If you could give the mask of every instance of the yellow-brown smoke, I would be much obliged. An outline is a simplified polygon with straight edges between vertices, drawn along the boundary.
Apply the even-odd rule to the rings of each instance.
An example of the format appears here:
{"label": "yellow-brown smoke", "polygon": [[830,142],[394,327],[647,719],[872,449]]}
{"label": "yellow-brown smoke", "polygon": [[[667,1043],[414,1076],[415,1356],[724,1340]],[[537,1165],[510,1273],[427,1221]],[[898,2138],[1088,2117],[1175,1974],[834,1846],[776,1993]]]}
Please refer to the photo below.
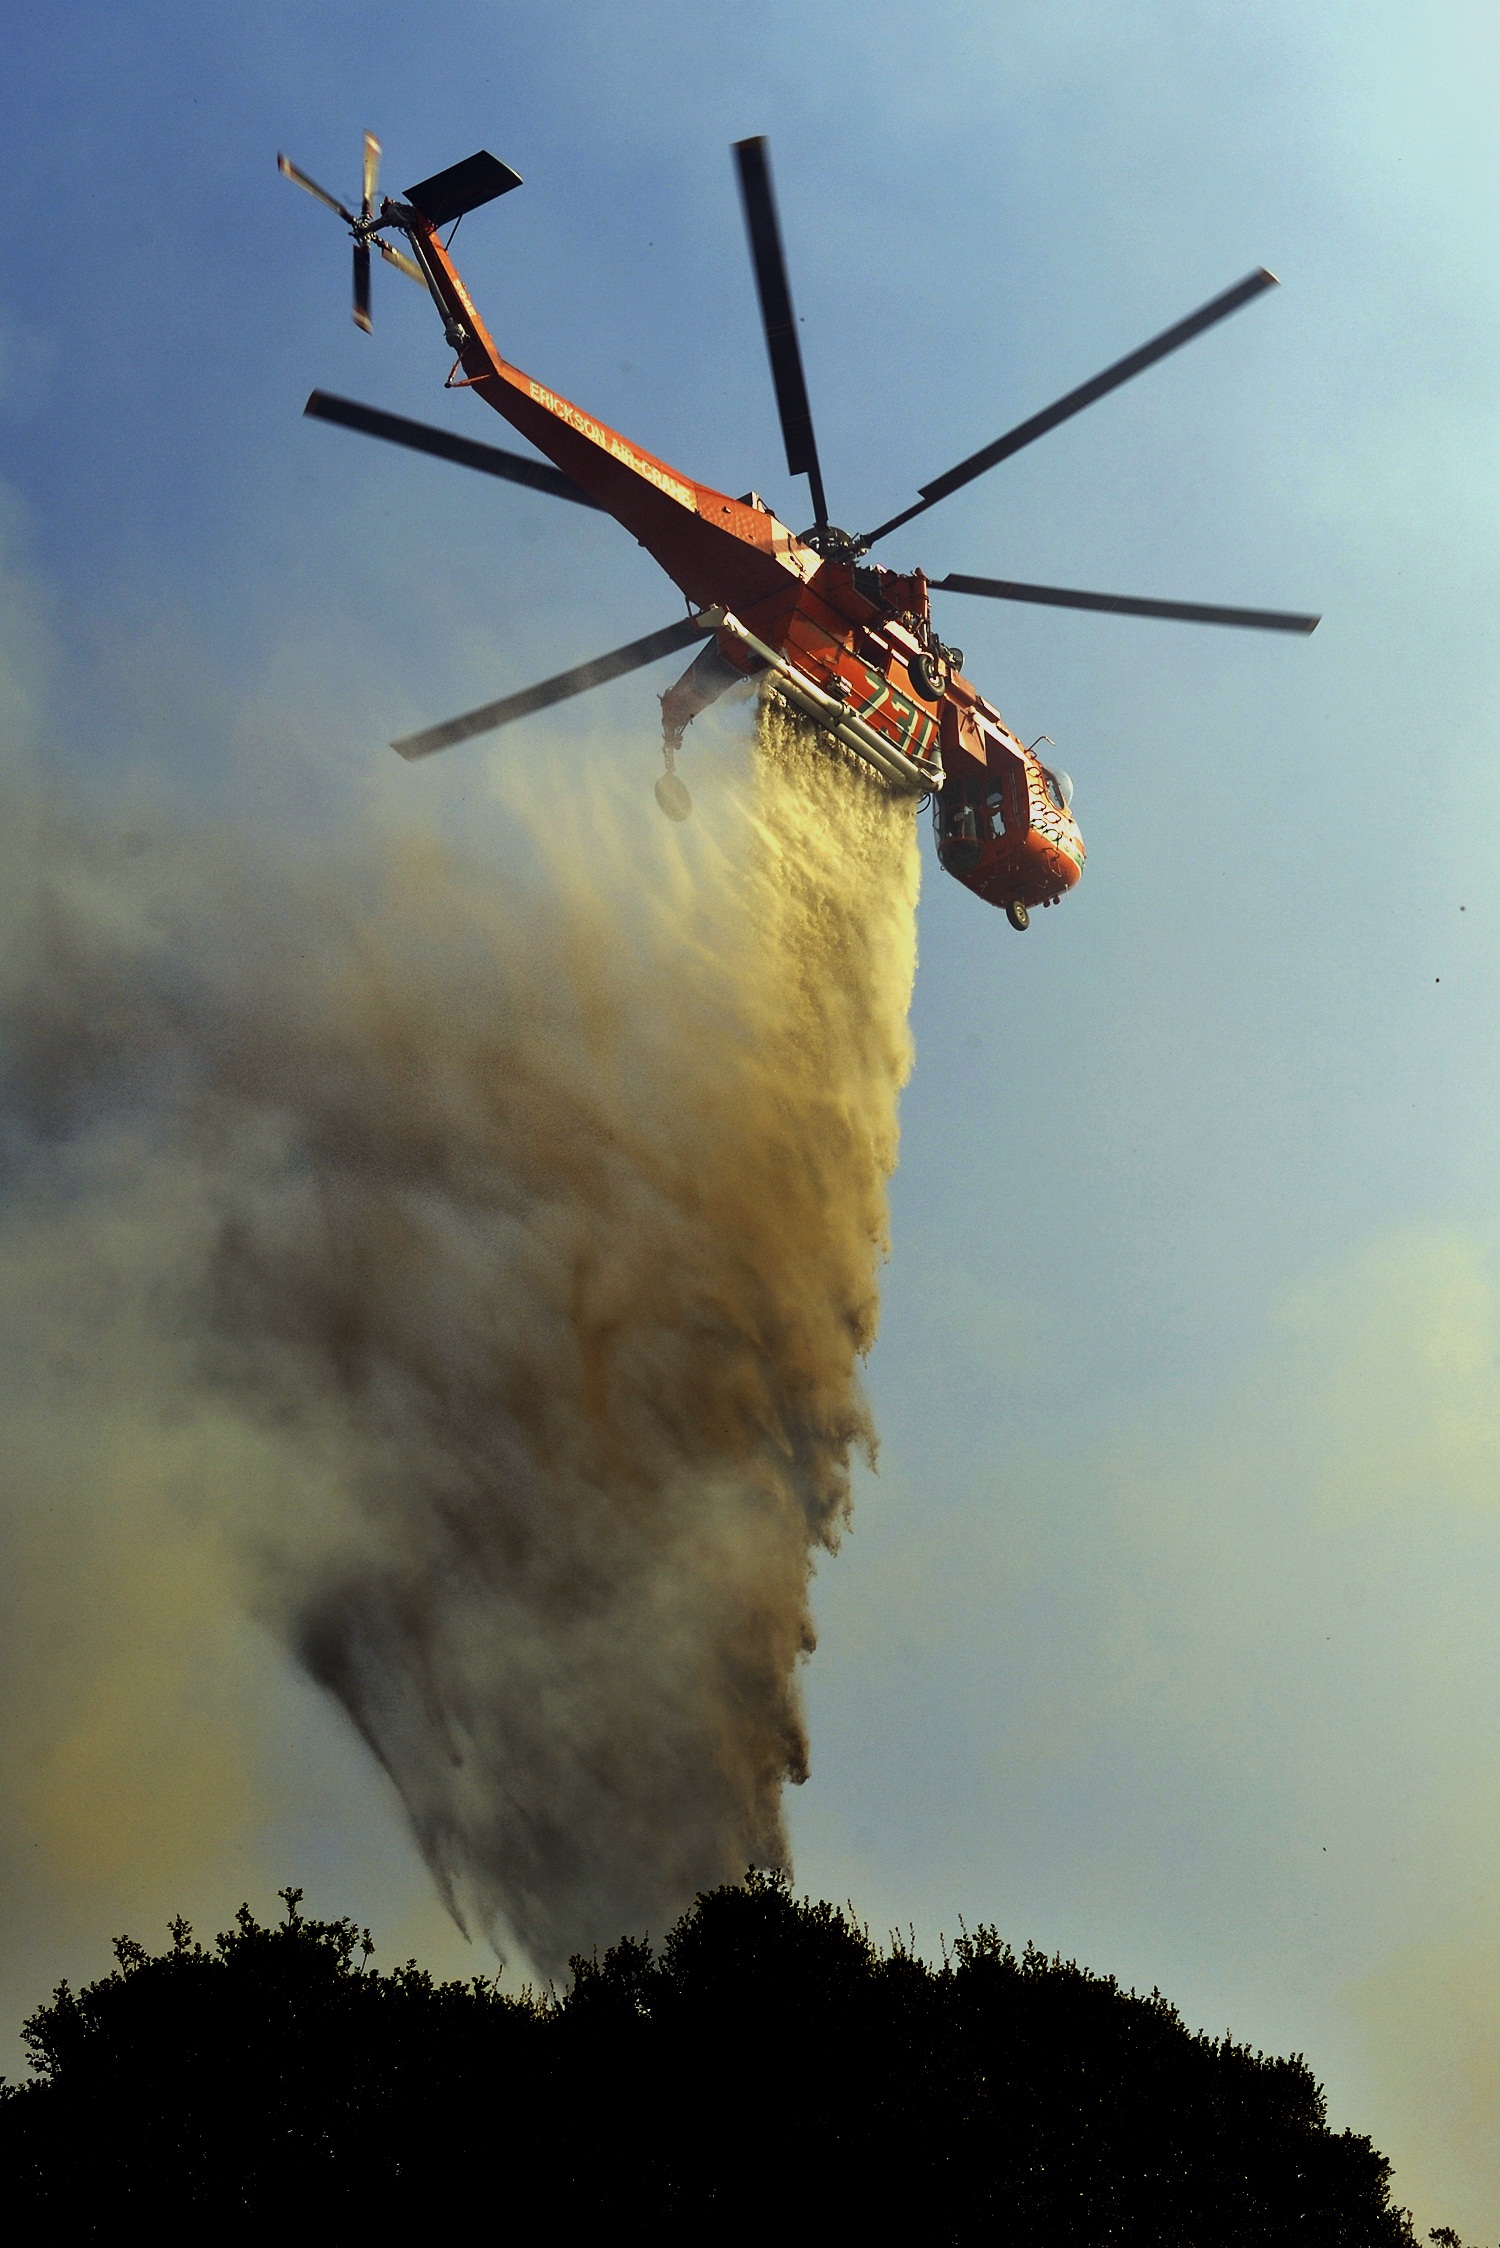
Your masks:
{"label": "yellow-brown smoke", "polygon": [[797,1665],[810,1645],[809,1574],[844,1522],[851,1455],[872,1442],[857,1369],[873,1338],[913,966],[917,860],[912,812],[770,705],[760,715],[751,797],[714,849],[697,844],[646,894],[586,873],[587,837],[534,829],[549,872],[516,896],[436,842],[371,845],[294,864],[203,833],[130,839],[40,814],[0,973],[7,1054],[5,1118],[26,1226],[9,1231],[11,1265],[50,1276],[7,1354],[60,1403],[128,1397],[138,1485],[160,1477],[214,1526],[255,1607],[342,1705],[393,1778],[440,1889],[462,1923],[515,1939],[544,1971],[628,1928],[662,1927],[699,1887],[787,1858],[780,1790],[806,1768]]}

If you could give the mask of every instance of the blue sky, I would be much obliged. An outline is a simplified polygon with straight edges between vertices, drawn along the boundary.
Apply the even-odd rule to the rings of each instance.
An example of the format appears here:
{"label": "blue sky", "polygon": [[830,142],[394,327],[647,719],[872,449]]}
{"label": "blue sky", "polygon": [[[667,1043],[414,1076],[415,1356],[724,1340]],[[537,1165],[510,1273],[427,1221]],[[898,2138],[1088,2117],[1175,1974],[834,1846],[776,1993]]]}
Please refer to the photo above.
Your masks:
{"label": "blue sky", "polygon": [[[614,525],[298,419],[314,383],[483,435],[477,407],[441,395],[442,346],[415,290],[379,270],[374,341],[351,327],[341,231],[275,175],[278,147],[348,196],[366,124],[382,133],[391,188],[486,144],[524,174],[525,190],[464,224],[459,261],[503,351],[683,469],[801,519],[781,458],[727,144],[769,133],[833,514],[856,526],[1263,261],[1283,287],[894,539],[887,561],[1132,592],[1323,610],[1310,643],[948,601],[939,624],[1020,733],[1055,737],[1091,855],[1082,889],[1022,939],[928,864],[884,1329],[869,1380],[885,1449],[819,1600],[824,1640],[808,1674],[815,1776],[792,1806],[801,1880],[932,1941],[962,1913],[1168,1991],[1194,2021],[1308,2053],[1340,2121],[1375,2131],[1425,2222],[1500,2227],[1500,1918],[1493,1589],[1500,1564],[1497,653],[1500,307],[1495,258],[1500,28],[1477,6],[953,5],[481,6],[61,6],[15,20],[1,102],[16,223],[0,275],[0,426],[8,673],[68,783],[304,836],[401,803],[385,740],[673,619],[676,594]],[[54,1911],[18,1901],[4,1980],[14,2013],[126,1907],[229,1912],[248,1883],[292,1876],[451,1963],[391,1807],[325,1710],[248,1646],[211,1655],[260,1707],[259,1824]],[[637,678],[437,775],[425,803],[466,828],[496,814],[485,759],[583,758],[607,730],[653,775],[653,678]]]}

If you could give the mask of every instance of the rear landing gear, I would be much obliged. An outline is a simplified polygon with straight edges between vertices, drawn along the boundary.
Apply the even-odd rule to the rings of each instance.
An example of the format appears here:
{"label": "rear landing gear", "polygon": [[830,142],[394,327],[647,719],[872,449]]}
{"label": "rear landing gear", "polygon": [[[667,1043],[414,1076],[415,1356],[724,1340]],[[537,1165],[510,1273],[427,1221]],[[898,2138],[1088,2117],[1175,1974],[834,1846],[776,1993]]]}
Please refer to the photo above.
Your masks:
{"label": "rear landing gear", "polygon": [[1007,918],[1014,930],[1024,932],[1029,926],[1029,913],[1024,903],[1012,902],[1005,907]]}

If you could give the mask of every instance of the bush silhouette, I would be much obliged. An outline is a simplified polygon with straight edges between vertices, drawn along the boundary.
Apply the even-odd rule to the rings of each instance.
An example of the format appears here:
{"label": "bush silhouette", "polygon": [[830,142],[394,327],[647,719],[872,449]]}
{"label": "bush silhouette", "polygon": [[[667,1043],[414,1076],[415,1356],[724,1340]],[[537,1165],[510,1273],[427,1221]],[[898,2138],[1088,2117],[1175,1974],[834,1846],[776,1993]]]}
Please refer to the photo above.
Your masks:
{"label": "bush silhouette", "polygon": [[263,1928],[247,1910],[206,1949],[179,1920],[162,1955],[121,1938],[116,1972],[75,1995],[65,1984],[25,2027],[36,2081],[0,2094],[0,2193],[8,2210],[68,2239],[102,2235],[137,2216],[159,2235],[376,2237],[446,2220],[554,2229],[560,2219],[667,2242],[746,2242],[807,2225],[875,2241],[1251,2248],[1383,2248],[1412,2242],[1408,2219],[1388,2203],[1389,2166],[1364,2137],[1327,2130],[1322,2096],[1306,2065],[1189,2033],[1170,2005],[1029,1949],[1018,1958],[989,1928],[963,1937],[936,1969],[897,1944],[885,1952],[836,1908],[796,1900],[780,1880],[757,1875],[699,1898],[657,1951],[632,1940],[574,1966],[565,1997],[506,1996],[484,1981],[438,1984],[411,1963],[382,1975],[354,1924],[303,1919],[295,1889],[280,1926]]}

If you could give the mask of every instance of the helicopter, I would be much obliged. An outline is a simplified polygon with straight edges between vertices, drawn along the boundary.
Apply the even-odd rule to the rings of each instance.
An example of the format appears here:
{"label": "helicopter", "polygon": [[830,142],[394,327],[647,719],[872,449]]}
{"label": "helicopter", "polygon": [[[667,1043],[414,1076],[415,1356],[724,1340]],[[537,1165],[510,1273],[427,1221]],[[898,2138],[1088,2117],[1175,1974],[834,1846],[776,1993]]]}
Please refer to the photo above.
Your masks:
{"label": "helicopter", "polygon": [[765,138],[740,140],[733,151],[789,475],[807,477],[815,520],[797,535],[754,490],[733,498],[681,473],[502,358],[451,260],[440,230],[522,185],[518,173],[484,149],[406,190],[400,200],[378,197],[379,140],[365,133],[360,211],[354,213],[281,154],[279,172],[335,212],[353,236],[353,320],[370,333],[372,251],[430,292],[454,360],[444,387],[472,390],[547,457],[543,462],[317,389],[304,413],[612,515],[650,552],[687,599],[688,617],[572,669],[391,744],[411,761],[494,730],[701,642],[702,646],[661,700],[664,767],[654,786],[663,813],[685,820],[692,802],[676,763],[690,722],[730,689],[752,685],[785,701],[894,790],[931,801],[940,865],[1024,931],[1033,908],[1055,904],[1079,881],[1085,859],[1068,776],[1023,742],[963,671],[963,652],[938,636],[930,609],[932,592],[1307,636],[1321,619],[1307,614],[1122,596],[960,574],[901,573],[865,559],[881,540],[1271,289],[1277,277],[1259,268],[1129,354],[921,487],[918,498],[866,533],[850,534],[829,519]]}

